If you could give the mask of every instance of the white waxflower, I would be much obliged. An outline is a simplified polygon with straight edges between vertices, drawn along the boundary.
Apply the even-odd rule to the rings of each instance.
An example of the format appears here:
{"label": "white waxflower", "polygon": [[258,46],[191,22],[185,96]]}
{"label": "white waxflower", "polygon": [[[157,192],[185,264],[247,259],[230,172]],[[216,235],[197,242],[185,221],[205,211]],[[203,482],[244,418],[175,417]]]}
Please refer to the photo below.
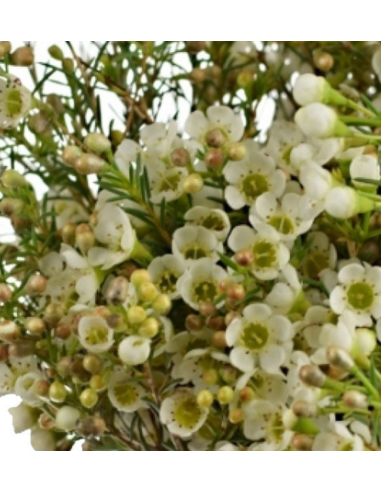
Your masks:
{"label": "white waxflower", "polygon": [[57,413],[55,417],[56,426],[60,429],[67,431],[72,431],[75,427],[81,415],[80,411],[78,409],[68,405],[64,405],[58,409]]}
{"label": "white waxflower", "polygon": [[124,175],[128,177],[130,171],[131,163],[136,162],[137,157],[141,150],[140,146],[134,141],[129,139],[124,139],[118,147],[115,153],[114,157],[116,162],[119,169]]}
{"label": "white waxflower", "polygon": [[280,368],[285,362],[292,347],[293,328],[291,323],[285,316],[279,315],[274,315],[271,308],[265,304],[252,304],[244,308],[242,318],[236,318],[228,327],[226,331],[226,340],[228,345],[233,347],[230,353],[230,358],[232,365],[245,372],[251,371],[258,366],[268,373],[275,374],[280,373]]}
{"label": "white waxflower", "polygon": [[364,451],[364,443],[362,438],[358,434],[350,432],[344,422],[332,422],[326,431],[320,432],[314,439],[312,451]]}
{"label": "white waxflower", "polygon": [[55,252],[50,252],[42,257],[38,262],[39,267],[42,274],[47,277],[51,277],[58,274],[62,271],[64,266],[62,257],[59,253]]}
{"label": "white waxflower", "polygon": [[253,252],[253,262],[249,268],[254,275],[261,280],[271,280],[276,278],[289,261],[290,253],[287,247],[280,241],[277,233],[271,228],[265,231],[257,233],[249,226],[241,225],[234,228],[228,239],[228,245],[231,250],[236,252],[242,249],[247,249]]}
{"label": "white waxflower", "polygon": [[335,136],[350,136],[351,132],[349,128],[347,128],[345,124],[341,123],[336,112],[330,107],[320,103],[313,103],[299,109],[295,115],[295,122],[305,135],[314,138],[325,138]]}
{"label": "white waxflower", "polygon": [[106,352],[114,344],[114,334],[112,329],[108,325],[105,319],[99,316],[84,316],[79,320],[78,331],[78,337],[81,344],[88,352],[95,353],[99,353]]}
{"label": "white waxflower", "polygon": [[125,364],[133,366],[142,364],[147,361],[150,353],[151,347],[151,340],[147,338],[135,335],[131,335],[123,339],[120,343],[118,347],[118,353],[119,357]]}
{"label": "white waxflower", "polygon": [[359,197],[355,190],[349,187],[341,186],[340,187],[336,187],[330,190],[325,197],[324,205],[326,212],[336,218],[341,219],[347,219],[357,214],[359,211],[358,209]]}
{"label": "white waxflower", "polygon": [[144,145],[144,150],[143,152],[144,160],[148,160],[155,158],[164,159],[168,157],[172,149],[180,146],[175,144],[176,141],[182,141],[177,136],[177,122],[173,120],[167,124],[161,123],[155,123],[145,126],[140,132],[140,137]]}
{"label": "white waxflower", "polygon": [[277,282],[273,287],[265,299],[266,303],[270,305],[275,312],[285,314],[294,309],[303,311],[305,302],[305,297],[296,269],[291,264],[287,264],[280,274]]}
{"label": "white waxflower", "polygon": [[202,258],[210,258],[215,263],[219,261],[219,257],[218,252],[223,252],[223,246],[222,244],[211,231],[202,226],[189,226],[187,225],[176,230],[173,235],[172,248],[174,256],[184,261],[187,266]]}
{"label": "white waxflower", "polygon": [[47,430],[36,428],[31,431],[31,444],[32,448],[36,451],[56,451],[56,442],[53,433]]}
{"label": "white waxflower", "polygon": [[223,242],[229,234],[230,228],[230,221],[228,215],[223,210],[215,209],[204,206],[194,206],[185,213],[184,218],[190,225],[197,225],[202,226],[214,233],[217,239]]}
{"label": "white waxflower", "polygon": [[323,326],[328,323],[332,320],[333,314],[327,307],[316,305],[314,305],[309,308],[305,314],[304,318],[298,325],[297,331],[302,334],[307,343],[309,347],[316,349],[320,347],[319,337]]}
{"label": "white waxflower", "polygon": [[243,122],[240,116],[235,114],[231,108],[224,106],[212,106],[207,109],[206,115],[200,111],[196,111],[190,114],[185,124],[185,131],[190,137],[197,140],[204,145],[206,141],[208,133],[217,130],[221,131],[226,143],[239,141],[244,133],[244,127]]}
{"label": "white waxflower", "polygon": [[279,237],[285,241],[290,241],[309,230],[312,226],[314,215],[313,209],[309,198],[305,195],[301,195],[294,193],[288,193],[283,196],[280,203],[272,193],[268,192],[260,196],[250,210],[250,214],[249,219],[254,228],[260,232],[267,230],[269,226],[278,233]]}
{"label": "white waxflower", "polygon": [[209,409],[200,407],[197,403],[194,392],[191,389],[183,388],[175,391],[171,396],[164,399],[161,405],[160,412],[160,420],[168,429],[171,433],[181,437],[189,437],[200,429],[205,422],[208,415]]}
{"label": "white waxflower", "polygon": [[337,253],[333,244],[331,244],[327,235],[320,231],[314,231],[307,235],[307,242],[309,246],[302,262],[303,270],[308,277],[314,279],[320,278],[319,275],[324,269],[334,269],[337,261]]}
{"label": "white waxflower", "polygon": [[228,58],[226,62],[229,68],[234,67],[240,67],[245,64],[245,69],[252,66],[252,62],[256,59],[257,53],[256,47],[252,41],[234,41],[232,45],[229,48],[229,53]]}
{"label": "white waxflower", "polygon": [[119,367],[114,369],[113,373],[112,373],[108,383],[108,396],[111,403],[117,410],[124,412],[130,413],[146,407],[146,403],[142,400],[146,396],[146,392],[142,386],[133,379],[130,373]]}
{"label": "white waxflower", "polygon": [[274,160],[269,156],[259,151],[257,145],[251,141],[247,141],[245,144],[248,151],[246,157],[238,162],[228,162],[223,172],[226,180],[229,183],[225,190],[225,197],[227,202],[230,207],[236,210],[242,208],[246,205],[252,205],[259,196],[264,193],[269,191],[273,193],[276,197],[280,197],[284,191],[286,181],[285,174],[280,169],[276,169]]}
{"label": "white waxflower", "polygon": [[99,212],[97,219],[97,223],[94,229],[95,238],[105,247],[95,246],[90,249],[88,256],[90,263],[95,266],[100,266],[104,271],[112,267],[127,260],[132,254],[136,241],[136,234],[130,223],[128,216],[120,207],[112,204],[106,204],[103,209]]}
{"label": "white waxflower", "polygon": [[65,224],[69,223],[73,223],[75,224],[88,221],[89,215],[82,204],[73,199],[73,195],[67,190],[62,190],[58,187],[54,187],[48,191],[49,200],[47,202],[47,210],[54,212],[56,225],[57,229],[62,229]]}
{"label": "white waxflower", "polygon": [[245,418],[243,427],[243,431],[246,438],[255,441],[264,441],[264,442],[253,446],[250,450],[265,451],[274,451],[286,449],[290,442],[293,433],[285,428],[283,421],[283,415],[285,410],[282,405],[277,405],[269,401],[261,400],[254,400],[244,406],[244,412]]}
{"label": "white waxflower", "polygon": [[272,402],[278,404],[280,403],[285,404],[289,396],[287,385],[284,379],[284,376],[269,374],[259,368],[255,368],[253,371],[243,374],[237,381],[235,389],[239,392],[246,386],[250,386],[254,391],[256,398]]}
{"label": "white waxflower", "polygon": [[22,399],[24,403],[32,407],[41,406],[43,402],[35,393],[34,389],[36,383],[42,379],[41,373],[33,372],[29,372],[17,378],[14,389],[16,395]]}
{"label": "white waxflower", "polygon": [[295,401],[300,400],[316,403],[321,399],[322,389],[310,386],[303,383],[299,376],[299,372],[302,366],[311,364],[310,358],[305,352],[299,351],[295,351],[291,354],[287,377],[287,386],[290,397]]}
{"label": "white waxflower", "polygon": [[166,294],[172,299],[177,299],[180,295],[177,288],[177,282],[180,277],[185,271],[185,266],[183,261],[173,255],[163,255],[165,256],[160,256],[153,259],[147,268],[153,282],[161,293]]}
{"label": "white waxflower", "polygon": [[365,189],[370,188],[374,188],[374,185],[361,182],[356,180],[359,178],[364,178],[379,181],[381,176],[380,173],[380,166],[376,157],[362,154],[363,155],[356,156],[352,161],[349,169],[351,178],[354,183],[356,187]]}
{"label": "white waxflower", "polygon": [[104,206],[108,203],[112,201],[113,205],[120,205],[122,209],[126,212],[134,229],[139,230],[145,230],[147,227],[147,223],[131,212],[129,210],[140,212],[144,212],[144,208],[136,202],[125,198],[119,199],[118,200],[118,196],[109,191],[104,189],[99,192],[95,206],[96,211],[102,210]]}
{"label": "white waxflower", "polygon": [[79,297],[78,302],[80,304],[94,303],[96,293],[99,287],[99,281],[97,275],[89,261],[86,257],[80,255],[75,249],[68,245],[62,243],[60,254],[64,258],[68,268],[58,276],[60,277],[54,276],[48,281],[47,293],[50,293],[52,289],[60,293],[60,282],[64,294],[71,290],[65,281],[65,278],[68,274],[71,281],[75,286],[75,290]]}
{"label": "white waxflower", "polygon": [[294,123],[286,121],[274,121],[269,131],[269,139],[264,151],[272,157],[278,166],[288,170],[291,168],[290,163],[290,154],[294,147],[304,142],[303,134],[299,128]]}
{"label": "white waxflower", "polygon": [[[227,272],[221,267],[214,264],[213,260],[207,258],[203,258],[193,264],[188,271],[183,274],[178,281],[178,289],[183,299],[188,305],[197,310],[199,309],[199,304],[204,301],[214,302],[220,296],[219,287],[219,283],[227,277]],[[223,301],[217,305],[219,306],[223,305]]]}
{"label": "white waxflower", "polygon": [[24,432],[26,430],[31,429],[35,425],[37,420],[33,410],[30,406],[26,405],[22,402],[16,407],[11,407],[8,411],[12,417],[12,422],[14,430],[16,434]]}
{"label": "white waxflower", "polygon": [[169,167],[163,162],[158,159],[152,159],[147,167],[149,183],[151,194],[150,201],[155,204],[160,204],[164,198],[166,202],[170,202],[176,200],[183,195],[183,184],[185,179],[188,175],[187,169],[173,166]]}
{"label": "white waxflower", "polygon": [[324,102],[324,98],[328,88],[329,90],[329,85],[326,81],[324,77],[319,77],[313,74],[304,74],[299,76],[295,83],[293,90],[293,95],[295,100],[299,105],[304,106],[316,102]]}
{"label": "white waxflower", "polygon": [[24,118],[28,113],[31,107],[32,98],[29,90],[24,87],[18,77],[8,74],[3,73],[0,77],[0,128],[9,129],[16,127],[20,120]]}
{"label": "white waxflower", "polygon": [[341,269],[338,274],[338,284],[331,293],[330,298],[330,304],[333,311],[338,314],[342,314],[346,312],[352,313],[358,326],[372,326],[372,317],[378,320],[381,316],[381,267],[356,264],[349,264]]}
{"label": "white waxflower", "polygon": [[36,359],[32,356],[29,357],[19,358],[10,357],[7,363],[0,363],[0,397],[4,395],[13,393],[15,384],[18,378],[23,375],[27,373],[37,373],[37,366]]}
{"label": "white waxflower", "polygon": [[335,181],[330,172],[315,163],[310,163],[303,166],[300,171],[299,179],[307,195],[316,201],[323,201],[328,193],[334,185]]}

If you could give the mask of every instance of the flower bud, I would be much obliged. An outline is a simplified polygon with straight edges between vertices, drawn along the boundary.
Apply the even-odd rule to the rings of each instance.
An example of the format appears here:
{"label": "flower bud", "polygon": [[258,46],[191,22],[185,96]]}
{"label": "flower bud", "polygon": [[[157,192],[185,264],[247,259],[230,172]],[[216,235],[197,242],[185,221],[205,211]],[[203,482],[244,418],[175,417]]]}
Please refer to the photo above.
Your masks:
{"label": "flower bud", "polygon": [[8,217],[20,214],[24,207],[24,203],[22,200],[15,198],[11,198],[7,197],[7,198],[2,199],[0,203],[0,209],[3,214]]}
{"label": "flower bud", "polygon": [[112,130],[110,133],[110,137],[113,145],[116,147],[120,145],[124,139],[124,133],[118,130]]}
{"label": "flower bud", "polygon": [[0,286],[0,301],[1,303],[5,303],[12,299],[12,291],[8,285],[4,283],[1,283]]}
{"label": "flower bud", "polygon": [[334,60],[331,54],[322,51],[318,51],[313,54],[313,60],[315,67],[324,72],[327,72],[331,70],[334,64]]}
{"label": "flower bud", "polygon": [[18,339],[21,335],[21,331],[17,324],[14,322],[5,320],[0,322],[0,340],[7,342],[12,342]]}
{"label": "flower bud", "polygon": [[330,137],[347,137],[352,135],[350,128],[340,121],[338,115],[332,108],[317,102],[315,102],[299,109],[295,115],[295,122],[305,135],[312,138],[322,138],[322,139]]}
{"label": "flower bud", "polygon": [[160,315],[165,315],[171,310],[172,304],[171,300],[168,295],[164,294],[159,294],[153,302],[152,304],[152,308],[154,311]]}
{"label": "flower bud", "polygon": [[104,135],[100,133],[91,133],[86,136],[84,141],[85,145],[89,148],[89,150],[99,155],[111,149],[111,143],[108,138]]}
{"label": "flower bud", "polygon": [[242,249],[236,252],[235,256],[235,260],[240,266],[247,267],[251,265],[254,261],[254,254],[252,250],[247,248],[246,249]]}
{"label": "flower bud", "polygon": [[54,381],[50,386],[49,391],[49,397],[53,402],[57,403],[61,403],[65,401],[67,395],[67,391],[64,385],[58,381]]}
{"label": "flower bud", "polygon": [[209,150],[205,153],[204,159],[205,163],[208,168],[215,169],[220,168],[223,164],[225,160],[225,156],[224,153],[219,149],[213,148]]}
{"label": "flower bud", "polygon": [[214,316],[217,312],[216,308],[213,303],[212,303],[209,301],[204,301],[200,303],[199,307],[199,311],[201,315],[207,317]]}
{"label": "flower bud", "polygon": [[18,172],[12,169],[8,169],[3,172],[1,176],[1,181],[2,183],[6,188],[15,189],[26,187],[29,185],[27,180]]}
{"label": "flower bud", "polygon": [[91,228],[86,224],[81,224],[76,227],[75,234],[75,240],[76,244],[82,253],[82,254],[86,254],[93,246],[95,242],[95,236]]}
{"label": "flower bud", "polygon": [[135,269],[132,273],[130,279],[132,284],[136,287],[137,287],[144,282],[151,282],[151,277],[148,271],[144,269]]}
{"label": "flower bud", "polygon": [[86,389],[82,391],[79,398],[82,405],[86,408],[91,408],[95,406],[98,401],[98,396],[95,390],[91,388],[86,388]]}
{"label": "flower bud", "polygon": [[188,151],[186,149],[182,148],[177,148],[172,151],[170,155],[171,161],[174,166],[179,167],[186,167],[189,163],[190,165],[190,155]]}
{"label": "flower bud", "polygon": [[61,340],[66,340],[71,336],[72,332],[72,331],[69,325],[65,323],[59,323],[54,329],[54,331],[55,337]]}
{"label": "flower bud", "polygon": [[56,424],[58,428],[66,431],[70,431],[74,429],[80,417],[80,411],[73,407],[66,405],[59,409],[56,415]]}
{"label": "flower bud", "polygon": [[292,409],[293,413],[298,417],[312,418],[316,417],[318,410],[316,404],[306,401],[302,400],[298,400],[293,404]]}
{"label": "flower bud", "polygon": [[236,382],[238,373],[237,369],[230,365],[227,364],[220,368],[219,373],[220,376],[226,384],[232,385]]}
{"label": "flower bud", "polygon": [[72,145],[68,145],[70,146],[65,147],[62,154],[62,159],[64,163],[72,167],[74,167],[77,160],[83,153],[83,152],[80,147]]}
{"label": "flower bud", "polygon": [[146,312],[144,308],[140,306],[133,306],[128,309],[127,314],[127,318],[128,322],[134,325],[135,324],[139,324],[143,322],[146,318],[147,316]]}
{"label": "flower bud", "polygon": [[246,294],[245,289],[242,285],[236,284],[229,284],[226,289],[226,295],[229,300],[236,301],[238,301],[243,300]]}
{"label": "flower bud", "polygon": [[158,293],[157,292],[156,286],[151,282],[142,282],[138,287],[138,295],[140,299],[144,302],[148,302],[152,301],[156,298]]}
{"label": "flower bud", "polygon": [[[375,333],[367,328],[358,328],[355,332],[356,343],[357,349],[361,352],[359,353],[367,355],[371,354],[376,347],[377,346],[376,335]],[[352,354],[354,357],[356,355]]]}
{"label": "flower bud", "polygon": [[299,376],[302,382],[308,385],[316,387],[322,387],[327,379],[323,372],[315,365],[303,365],[299,371]]}
{"label": "flower bud", "polygon": [[292,436],[291,444],[294,449],[298,451],[311,451],[313,446],[313,439],[312,437],[305,434],[294,434],[293,438]]}
{"label": "flower bud", "polygon": [[112,279],[108,286],[106,294],[106,298],[110,303],[115,304],[119,304],[123,303],[126,299],[128,294],[128,290],[129,282],[125,277],[119,276]]}
{"label": "flower bud", "polygon": [[199,316],[194,314],[191,314],[186,317],[185,322],[185,326],[187,330],[191,332],[195,332],[199,331],[203,328],[204,324],[202,320]]}
{"label": "flower bud", "polygon": [[245,403],[249,402],[253,400],[255,396],[255,392],[254,391],[251,387],[245,386],[245,387],[241,389],[239,396],[241,402]]}
{"label": "flower bud", "polygon": [[214,333],[213,332],[212,340],[213,344],[218,348],[222,350],[227,346],[226,338],[226,334],[225,331],[218,331]]}
{"label": "flower bud", "polygon": [[99,174],[104,170],[106,165],[105,161],[96,155],[94,154],[84,153],[78,157],[75,162],[75,167],[76,171],[80,174],[86,175],[91,174]]}
{"label": "flower bud", "polygon": [[79,433],[86,437],[95,436],[101,436],[106,430],[106,425],[105,421],[101,418],[97,416],[89,416],[79,421],[76,428]]}
{"label": "flower bud", "polygon": [[83,366],[84,369],[88,372],[94,375],[94,374],[98,374],[101,372],[103,365],[102,360],[97,356],[93,354],[89,354],[84,357],[84,358],[82,362]]}
{"label": "flower bud", "polygon": [[51,57],[57,60],[62,61],[64,57],[63,51],[61,49],[58,45],[51,45],[48,49],[48,51]]}
{"label": "flower bud", "polygon": [[75,68],[74,61],[70,58],[67,57],[62,60],[62,64],[63,70],[69,73],[70,73],[74,72]]}
{"label": "flower bud", "polygon": [[222,147],[226,141],[226,138],[223,132],[219,129],[215,129],[210,131],[206,134],[206,142],[209,147],[218,148]]}
{"label": "flower bud", "polygon": [[192,82],[196,84],[201,84],[205,81],[206,77],[206,71],[198,67],[196,67],[190,72],[189,77],[191,81]]}
{"label": "flower bud", "polygon": [[48,381],[41,379],[34,384],[33,389],[36,396],[44,398],[48,396],[49,394],[50,387],[50,383]]}
{"label": "flower bud", "polygon": [[214,316],[216,317],[209,318],[207,321],[207,326],[215,331],[217,331],[224,330],[226,326],[225,325],[225,321],[223,316]]}
{"label": "flower bud", "polygon": [[233,311],[231,311],[227,313],[224,320],[226,326],[229,326],[234,319],[241,317],[240,313]]}
{"label": "flower bud", "polygon": [[208,390],[203,390],[198,393],[198,394],[196,399],[199,406],[203,408],[208,408],[213,404],[214,398],[212,393]]}
{"label": "flower bud", "polygon": [[226,405],[232,402],[234,398],[234,390],[229,386],[223,386],[218,390],[217,394],[217,398],[218,402],[222,405]]}
{"label": "flower bud", "polygon": [[63,242],[67,244],[74,244],[75,240],[76,229],[76,225],[72,223],[67,223],[62,227],[61,232],[61,237]]}
{"label": "flower bud", "polygon": [[24,46],[16,49],[10,56],[10,60],[11,64],[18,66],[29,66],[33,65],[34,61],[34,54],[32,50],[29,46]]}
{"label": "flower bud", "polygon": [[41,429],[37,428],[32,429],[30,436],[31,444],[32,448],[36,451],[56,451],[56,441],[53,433],[47,430]]}
{"label": "flower bud", "polygon": [[205,371],[204,370],[202,377],[203,381],[208,385],[212,386],[216,384],[218,384],[217,383],[219,379],[218,372],[214,369],[209,369]]}
{"label": "flower bud", "polygon": [[140,335],[148,338],[152,338],[156,336],[159,331],[160,324],[159,323],[157,319],[153,317],[148,317],[141,325],[139,328],[139,333]]}
{"label": "flower bud", "polygon": [[369,404],[368,399],[366,395],[355,390],[349,390],[344,393],[343,397],[343,401],[344,403],[347,407],[357,409],[355,408],[360,408],[364,409],[368,407]]}
{"label": "flower bud", "polygon": [[92,376],[89,382],[89,386],[94,390],[96,391],[100,391],[104,389],[106,385],[106,382],[104,378],[101,374],[97,374]]}
{"label": "flower bud", "polygon": [[66,310],[65,306],[61,303],[56,302],[52,302],[46,306],[44,314],[44,319],[48,325],[49,327],[54,328],[65,314]]}
{"label": "flower bud", "polygon": [[245,158],[247,154],[247,149],[245,145],[241,143],[237,142],[230,145],[228,153],[229,157],[230,160],[235,161],[239,161]]}
{"label": "flower bud", "polygon": [[326,353],[327,361],[334,366],[338,367],[346,371],[350,371],[355,364],[353,360],[346,350],[340,347],[336,346],[331,346],[327,348]]}
{"label": "flower bud", "polygon": [[203,188],[204,184],[202,177],[198,174],[194,173],[189,175],[185,178],[185,179],[183,183],[183,189],[185,193],[190,194],[194,194],[199,192]]}
{"label": "flower bud", "polygon": [[237,424],[243,421],[244,419],[244,414],[242,409],[240,408],[234,408],[229,411],[229,421],[233,424]]}
{"label": "flower bud", "polygon": [[12,46],[11,48],[11,43],[8,41],[0,41],[0,59],[4,58],[7,55],[11,52]]}
{"label": "flower bud", "polygon": [[43,293],[46,289],[47,285],[47,280],[43,275],[39,274],[33,274],[29,279],[27,285],[27,290],[32,293],[35,294],[39,294]]}

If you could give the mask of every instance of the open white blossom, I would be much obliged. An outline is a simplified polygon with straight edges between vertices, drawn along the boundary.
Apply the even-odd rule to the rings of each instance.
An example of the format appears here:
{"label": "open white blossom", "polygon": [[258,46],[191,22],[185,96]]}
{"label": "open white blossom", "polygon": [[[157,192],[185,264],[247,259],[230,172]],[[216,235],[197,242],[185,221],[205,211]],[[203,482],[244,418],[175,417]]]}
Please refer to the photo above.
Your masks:
{"label": "open white blossom", "polygon": [[217,238],[215,234],[203,226],[189,226],[187,225],[176,230],[173,236],[173,241],[172,248],[174,256],[184,261],[186,265],[190,265],[202,258],[209,258],[216,263],[219,259],[218,252],[222,253],[223,249],[222,243]]}
{"label": "open white blossom", "polygon": [[113,345],[114,341],[113,331],[107,324],[104,318],[97,316],[85,316],[80,319],[78,330],[78,335],[80,343],[91,353],[101,353],[106,351]]}
{"label": "open white blossom", "polygon": [[29,90],[22,85],[20,80],[18,77],[8,74],[2,74],[0,78],[0,128],[9,129],[16,127],[20,120],[24,118],[28,113],[31,107],[32,98]]}

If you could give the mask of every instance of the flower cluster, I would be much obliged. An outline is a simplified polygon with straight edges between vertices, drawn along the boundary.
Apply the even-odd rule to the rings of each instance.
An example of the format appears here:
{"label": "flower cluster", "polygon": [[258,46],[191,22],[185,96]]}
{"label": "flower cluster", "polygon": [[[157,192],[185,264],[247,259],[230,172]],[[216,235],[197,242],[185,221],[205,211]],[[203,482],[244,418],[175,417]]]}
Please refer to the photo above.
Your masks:
{"label": "flower cluster", "polygon": [[[22,398],[19,406],[10,410],[16,433],[31,428],[31,442],[35,450],[66,450],[82,439],[84,449],[159,450],[379,450],[381,437],[381,310],[380,199],[376,191],[381,183],[379,155],[381,116],[366,96],[360,102],[298,64],[300,74],[292,88],[297,110],[292,121],[274,119],[264,143],[253,137],[247,115],[221,104],[190,113],[181,132],[177,121],[147,123],[133,139],[118,134],[117,142],[97,130],[73,139],[58,156],[63,171],[76,177],[76,194],[55,183],[41,202],[25,176],[11,167],[1,173],[1,212],[10,219],[19,238],[1,250],[0,319],[0,395],[14,394]],[[4,128],[16,127],[30,109],[32,96],[14,77],[7,75],[0,89],[0,125]],[[229,53],[231,64],[247,63],[250,71],[257,54],[253,44],[234,44]],[[97,189],[79,188],[90,175],[97,178]],[[380,50],[373,55],[374,72],[379,73]],[[279,63],[267,51],[267,64]]]}

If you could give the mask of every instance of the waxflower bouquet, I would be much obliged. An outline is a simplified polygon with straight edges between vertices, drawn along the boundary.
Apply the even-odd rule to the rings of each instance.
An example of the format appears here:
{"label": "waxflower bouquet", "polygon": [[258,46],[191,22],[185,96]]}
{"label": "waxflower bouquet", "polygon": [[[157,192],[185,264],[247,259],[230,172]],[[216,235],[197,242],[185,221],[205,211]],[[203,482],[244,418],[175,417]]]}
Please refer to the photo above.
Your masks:
{"label": "waxflower bouquet", "polygon": [[[32,44],[15,48],[5,41],[0,42],[1,211],[0,282],[0,395],[16,394],[22,402],[10,411],[16,433],[31,429],[31,443],[35,450],[69,450],[79,441],[84,450],[346,450],[381,450],[381,211],[379,150],[381,142],[381,44],[366,42],[106,42],[89,44],[87,54],[71,43],[51,46],[45,60],[35,61]],[[4,234],[9,221],[15,234]]]}

